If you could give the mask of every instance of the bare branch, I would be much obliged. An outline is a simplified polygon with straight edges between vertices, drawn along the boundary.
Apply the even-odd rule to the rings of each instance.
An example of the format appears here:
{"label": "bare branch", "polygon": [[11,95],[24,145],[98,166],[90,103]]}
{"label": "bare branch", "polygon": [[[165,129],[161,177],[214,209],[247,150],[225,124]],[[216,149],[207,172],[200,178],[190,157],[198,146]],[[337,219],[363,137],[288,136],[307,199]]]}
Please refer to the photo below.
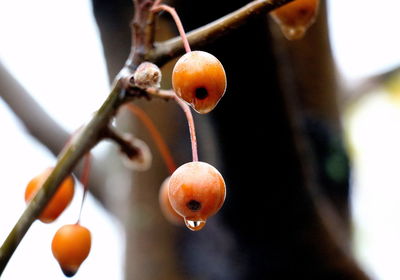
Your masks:
{"label": "bare branch", "polygon": [[[256,0],[237,10],[223,17],[192,31],[187,34],[187,38],[192,48],[197,48],[206,44],[208,44],[212,41],[223,36],[242,25],[249,19],[256,16],[267,13],[283,5],[293,1],[294,0]],[[184,48],[181,37],[179,36],[155,45],[157,46],[146,55],[146,60],[151,61],[159,65],[160,65],[181,54],[184,52]]]}
{"label": "bare branch", "polygon": [[121,152],[123,152],[128,158],[132,159],[136,157],[138,157],[141,152],[139,147],[133,145],[131,141],[129,141],[120,135],[111,128],[109,128],[106,132],[105,136],[113,141],[117,144],[119,145]]}

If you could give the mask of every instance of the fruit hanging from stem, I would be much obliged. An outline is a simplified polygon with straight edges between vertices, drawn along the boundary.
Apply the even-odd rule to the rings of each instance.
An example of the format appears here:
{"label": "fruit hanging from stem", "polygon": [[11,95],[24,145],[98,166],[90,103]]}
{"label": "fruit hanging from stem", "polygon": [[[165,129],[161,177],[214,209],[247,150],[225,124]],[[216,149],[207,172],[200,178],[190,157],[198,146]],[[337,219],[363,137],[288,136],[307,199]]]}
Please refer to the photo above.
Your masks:
{"label": "fruit hanging from stem", "polygon": [[208,163],[196,161],[187,163],[179,167],[172,175],[169,182],[169,197],[171,204],[175,211],[183,217],[188,228],[194,231],[199,230],[205,225],[207,218],[217,213],[222,206],[226,195],[226,188],[224,180],[219,171]]}
{"label": "fruit hanging from stem", "polygon": [[86,228],[77,223],[78,224],[71,224],[62,226],[56,233],[53,238],[51,248],[52,246],[52,252],[54,256],[58,262],[63,272],[67,277],[71,277],[76,274],[80,266],[89,254],[91,247],[91,235],[90,231]]}
{"label": "fruit hanging from stem", "polygon": [[221,63],[216,57],[209,53],[202,51],[191,51],[182,56],[175,65],[173,70],[172,79],[173,88],[178,97],[182,99],[193,107],[198,112],[204,114],[213,110],[224,94],[226,89],[226,84],[227,84],[225,71]]}

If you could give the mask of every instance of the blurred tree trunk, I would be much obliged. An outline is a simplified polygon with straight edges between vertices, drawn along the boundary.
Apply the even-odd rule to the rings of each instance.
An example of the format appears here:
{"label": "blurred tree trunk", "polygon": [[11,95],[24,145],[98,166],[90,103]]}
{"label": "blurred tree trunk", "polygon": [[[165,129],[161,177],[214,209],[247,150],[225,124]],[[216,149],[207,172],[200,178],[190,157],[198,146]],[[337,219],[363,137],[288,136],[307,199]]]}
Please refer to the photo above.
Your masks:
{"label": "blurred tree trunk", "polygon": [[[195,233],[169,225],[162,219],[157,198],[159,185],[168,174],[155,148],[153,146],[154,163],[150,171],[133,175],[132,186],[121,216],[127,233],[126,279],[292,279],[367,279],[351,256],[349,222],[349,166],[342,142],[339,110],[336,103],[337,83],[327,33],[325,4],[318,20],[304,39],[298,42],[286,42],[266,16],[254,20],[206,48],[221,60],[227,72],[228,82],[227,92],[217,108],[207,116],[197,116],[200,152],[200,159],[215,164],[225,177],[228,190],[226,202],[220,214],[210,220],[204,230]],[[129,52],[130,40],[129,25],[132,9],[130,0],[107,1],[93,0],[95,14],[99,27],[111,79],[123,65]],[[189,141],[184,117],[173,104],[157,101],[140,103],[161,129],[179,163],[190,160]],[[187,32],[244,5],[247,1],[204,1],[176,1],[174,5],[181,16]],[[152,144],[143,127],[122,111],[117,122],[121,128],[130,130]],[[172,24],[157,31],[166,34],[176,31]],[[164,86],[169,87],[168,66],[164,70]]]}

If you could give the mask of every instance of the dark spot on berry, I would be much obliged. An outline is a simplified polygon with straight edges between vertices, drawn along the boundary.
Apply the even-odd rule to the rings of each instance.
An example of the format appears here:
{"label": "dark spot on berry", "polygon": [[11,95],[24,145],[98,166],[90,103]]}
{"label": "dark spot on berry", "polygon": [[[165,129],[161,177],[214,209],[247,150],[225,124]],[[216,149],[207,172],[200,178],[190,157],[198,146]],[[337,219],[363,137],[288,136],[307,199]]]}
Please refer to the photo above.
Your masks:
{"label": "dark spot on berry", "polygon": [[206,88],[202,87],[195,89],[195,97],[198,99],[203,100],[203,99],[207,98],[208,94],[208,92]]}
{"label": "dark spot on berry", "polygon": [[66,277],[72,277],[76,274],[77,270],[62,269],[63,272]]}
{"label": "dark spot on berry", "polygon": [[300,16],[305,17],[309,15],[310,13],[310,9],[306,8],[302,8],[298,10],[299,17]]}
{"label": "dark spot on berry", "polygon": [[201,203],[195,200],[191,200],[185,205],[192,211],[199,211],[201,208]]}

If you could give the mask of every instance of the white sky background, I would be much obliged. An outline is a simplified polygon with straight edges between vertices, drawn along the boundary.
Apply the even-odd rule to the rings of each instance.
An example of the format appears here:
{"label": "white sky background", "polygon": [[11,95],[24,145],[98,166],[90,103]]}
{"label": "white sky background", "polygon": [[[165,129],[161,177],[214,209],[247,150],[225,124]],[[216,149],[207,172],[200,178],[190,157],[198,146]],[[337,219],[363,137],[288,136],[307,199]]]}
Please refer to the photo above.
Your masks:
{"label": "white sky background", "polygon": [[378,72],[389,70],[394,67],[399,66],[400,60],[400,19],[399,15],[400,7],[400,2],[396,0],[382,0],[378,1],[368,0],[328,0],[328,5],[330,13],[331,35],[332,46],[338,66],[345,79],[352,81],[372,75]]}
{"label": "white sky background", "polygon": [[[399,262],[400,258],[400,144],[400,107],[394,104],[385,92],[381,91],[359,104],[357,113],[353,114],[346,125],[350,133],[350,140],[354,146],[356,153],[353,163],[353,202],[352,206],[356,229],[355,236],[355,249],[365,267],[375,279],[384,280],[400,280]],[[349,86],[360,79],[393,69],[400,66],[400,2],[391,0],[374,1],[370,0],[329,0],[332,47],[338,68],[342,76]]]}
{"label": "white sky background", "polygon": [[[108,93],[108,85],[100,43],[88,0],[0,0],[0,59],[52,116],[69,131],[76,129],[98,108]],[[400,64],[400,2],[391,0],[374,1],[370,0],[329,0],[332,43],[339,70],[347,81],[351,81],[389,69]],[[2,178],[0,186],[0,222],[0,242],[3,240],[25,207],[23,194],[26,183],[44,168],[54,163],[54,158],[40,145],[27,136],[17,120],[5,105],[0,100],[0,123],[3,132],[0,141],[0,173]],[[89,197],[84,209],[82,223],[90,228],[93,234],[93,248],[89,257],[76,275],[76,279],[123,279],[122,261],[123,249],[121,227]],[[61,224],[74,222],[78,212],[81,189],[77,187],[77,194],[73,203],[56,224],[46,225],[36,222],[27,234],[3,275],[5,279],[65,279],[51,254],[50,243],[54,233]],[[399,247],[400,227],[385,228],[384,224],[368,224],[365,217],[377,216],[377,221],[390,211],[400,219],[400,210],[375,207],[370,207],[371,199],[379,190],[368,187],[369,195],[362,193],[361,184],[357,191],[363,199],[355,200],[355,212],[365,231],[363,237],[367,242],[361,254],[371,266],[371,270],[385,280],[400,279],[399,273],[395,268],[400,256],[390,249]],[[400,196],[398,178],[389,179],[386,173],[378,172],[379,164],[369,174],[377,174],[370,181],[380,181],[380,176],[385,175],[391,192],[386,196],[382,195],[380,200],[384,204],[387,198]],[[381,113],[388,108],[373,107],[387,124],[388,122]],[[366,129],[357,139],[369,139]],[[369,146],[363,142],[367,149],[374,149],[374,142]],[[372,208],[387,212],[367,211]],[[381,238],[386,229],[391,233]],[[373,120],[383,129],[378,119]],[[379,226],[380,232],[374,231]],[[400,164],[400,160],[392,163]],[[391,133],[389,128],[385,133]]]}

